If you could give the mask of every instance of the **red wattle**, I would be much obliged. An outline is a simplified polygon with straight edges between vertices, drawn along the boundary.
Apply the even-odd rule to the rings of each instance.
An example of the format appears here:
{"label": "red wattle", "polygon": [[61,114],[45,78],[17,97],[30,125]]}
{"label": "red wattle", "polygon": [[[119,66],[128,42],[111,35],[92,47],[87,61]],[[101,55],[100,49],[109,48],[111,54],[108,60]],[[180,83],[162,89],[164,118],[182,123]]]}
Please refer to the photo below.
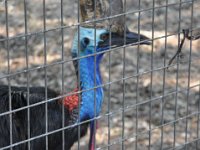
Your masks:
{"label": "red wattle", "polygon": [[70,93],[75,93],[69,96],[66,96],[64,99],[63,104],[65,107],[66,108],[71,112],[73,109],[78,108],[79,101],[79,97],[77,93],[74,92],[78,92],[78,88],[77,88],[73,90],[74,91]]}

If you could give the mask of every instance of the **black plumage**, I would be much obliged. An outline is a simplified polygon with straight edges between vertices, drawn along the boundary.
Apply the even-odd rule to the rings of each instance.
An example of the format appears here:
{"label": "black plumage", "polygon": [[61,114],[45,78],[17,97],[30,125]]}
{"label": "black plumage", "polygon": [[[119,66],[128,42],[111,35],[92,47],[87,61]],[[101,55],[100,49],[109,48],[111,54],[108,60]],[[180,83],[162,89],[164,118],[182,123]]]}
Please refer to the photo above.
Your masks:
{"label": "black plumage", "polygon": [[[28,126],[27,107],[25,109],[12,113],[12,131],[13,143],[20,142],[28,139]],[[45,119],[46,121],[45,112],[45,103],[38,105],[30,108],[30,138],[32,138],[40,135],[45,134]],[[62,105],[59,100],[54,100],[48,103],[48,132],[50,132],[62,128]],[[11,87],[11,92],[12,110],[13,110],[27,106],[27,87]],[[0,116],[0,148],[5,147],[10,145],[10,123],[9,114]],[[45,100],[45,88],[41,87],[31,87],[29,91],[29,97],[30,105],[36,104]],[[9,111],[9,87],[4,85],[0,87],[0,114],[5,113]],[[55,133],[48,135],[48,150],[62,150],[62,131],[60,131]],[[78,130],[77,126],[65,130],[65,150],[70,149],[74,142],[78,140]],[[71,125],[76,122],[76,119],[78,115],[78,109],[74,109],[71,113],[68,109],[64,109],[65,113],[64,112],[65,118],[65,126]],[[45,145],[45,136],[34,140],[30,141],[30,146],[32,150],[44,150],[46,146]],[[47,88],[47,99],[56,98],[60,94]],[[27,141],[26,143],[18,145],[12,148],[15,150],[25,150],[29,147]],[[88,123],[81,125],[81,131],[80,129],[81,136],[85,135],[87,131]]]}

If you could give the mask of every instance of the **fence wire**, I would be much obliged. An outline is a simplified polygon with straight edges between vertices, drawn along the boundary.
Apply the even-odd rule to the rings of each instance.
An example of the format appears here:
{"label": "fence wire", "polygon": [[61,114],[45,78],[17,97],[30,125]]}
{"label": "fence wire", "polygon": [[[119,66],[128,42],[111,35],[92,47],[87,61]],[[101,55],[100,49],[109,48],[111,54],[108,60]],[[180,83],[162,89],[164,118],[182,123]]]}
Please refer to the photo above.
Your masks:
{"label": "fence wire", "polygon": [[[2,0],[0,4],[0,101],[0,150],[13,149],[23,149],[34,150],[34,142],[45,138],[45,147],[36,147],[40,149],[66,149],[67,142],[75,136],[78,140],[74,143],[71,149],[88,149],[90,135],[89,131],[83,138],[83,128],[87,123],[94,122],[94,149],[111,149],[141,150],[145,149],[152,150],[162,149],[169,150],[187,150],[200,149],[199,141],[200,111],[200,56],[199,52],[200,38],[200,2],[196,0],[127,0],[123,1],[123,13],[112,15],[110,7],[109,15],[98,19],[96,12],[97,1],[94,1],[94,17],[88,21],[81,21],[80,1],[61,1],[47,0],[39,1],[35,0],[25,1]],[[113,18],[123,17],[124,28],[128,27],[132,31],[147,36],[151,45],[143,45],[140,36],[134,47],[127,43],[126,38],[127,30],[123,32],[124,42],[121,46],[110,48],[105,51],[97,51],[98,45],[94,45],[94,53],[81,56],[81,27],[92,23],[94,29],[94,44],[98,39],[97,23],[106,21],[110,23]],[[78,103],[78,111],[74,122],[71,112],[66,113],[66,107],[60,104],[63,116],[51,116],[52,112],[58,110],[51,105],[54,102],[58,103],[67,97],[77,95],[80,101],[83,92],[94,91],[94,115],[91,119],[80,121],[80,110],[83,103]],[[100,68],[103,81],[100,85],[95,78],[93,88],[81,89],[81,74],[74,69],[73,62],[77,62],[77,70],[81,69],[80,61],[94,56],[94,69],[97,65],[97,56],[104,53]],[[23,94],[26,99],[26,105],[14,101],[13,93],[23,93],[14,91],[13,86],[24,87]],[[104,96],[100,116],[96,112],[96,106],[97,90],[103,88]],[[32,87],[41,87],[45,87],[37,92],[43,95],[43,100],[31,102]],[[78,48],[77,57],[71,57],[71,49],[75,30],[78,35]],[[56,140],[60,132],[62,136],[61,141],[62,145],[51,147],[53,141],[50,137]],[[34,126],[38,121],[45,130],[33,136],[33,132],[37,132]],[[44,108],[45,120],[37,120],[40,116],[40,108]],[[52,117],[57,117],[61,119],[61,125],[50,130],[50,126],[57,125],[57,118]],[[67,131],[77,128],[76,133],[67,135]],[[109,31],[109,46],[112,42],[110,26],[107,30]],[[51,96],[49,89],[57,91],[57,96]],[[36,118],[32,118],[31,113],[35,108]],[[95,68],[92,76],[97,77],[98,72]],[[19,120],[27,121],[22,128]],[[3,93],[4,85],[7,85],[7,93]],[[108,0],[108,4],[112,4],[112,0]],[[9,137],[1,137],[7,133]],[[188,35],[183,34],[187,29]],[[73,91],[74,87],[79,89]],[[5,103],[5,94],[7,96]],[[55,120],[55,122],[48,121]]]}

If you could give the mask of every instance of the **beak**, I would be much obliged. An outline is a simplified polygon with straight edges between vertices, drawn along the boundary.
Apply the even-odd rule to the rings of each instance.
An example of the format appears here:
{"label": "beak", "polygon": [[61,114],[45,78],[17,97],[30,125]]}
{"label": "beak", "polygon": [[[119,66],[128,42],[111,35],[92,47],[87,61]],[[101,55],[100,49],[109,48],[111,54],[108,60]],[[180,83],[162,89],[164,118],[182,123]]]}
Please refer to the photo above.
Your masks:
{"label": "beak", "polygon": [[[139,44],[142,45],[150,45],[151,43],[149,38],[141,34],[139,34],[132,32],[128,31],[125,36],[127,37],[124,37],[124,35],[120,35],[117,33],[111,33],[111,38],[109,38],[109,33],[106,33],[107,36],[103,35],[104,39],[98,43],[98,47],[101,48],[109,47],[111,45],[112,49],[113,47],[117,47],[122,46],[126,44],[139,45]],[[106,37],[108,38],[105,38]],[[109,41],[110,40],[112,41]]]}

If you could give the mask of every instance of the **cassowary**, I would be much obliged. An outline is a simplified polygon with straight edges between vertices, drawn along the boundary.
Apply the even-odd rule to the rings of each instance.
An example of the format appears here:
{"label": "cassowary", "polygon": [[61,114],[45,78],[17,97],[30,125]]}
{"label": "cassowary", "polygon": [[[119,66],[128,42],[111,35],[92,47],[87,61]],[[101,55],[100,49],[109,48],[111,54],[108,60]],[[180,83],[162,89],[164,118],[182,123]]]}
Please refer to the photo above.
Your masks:
{"label": "cassowary", "polygon": [[[59,100],[52,100],[47,103],[48,120],[48,132],[50,132],[62,128],[62,105],[65,105],[64,114],[64,122],[65,126],[71,125],[75,125],[65,130],[64,145],[66,150],[70,149],[74,142],[78,141],[78,123],[84,121],[91,119],[100,114],[103,97],[103,88],[101,87],[102,81],[100,70],[100,63],[104,52],[111,47],[123,46],[125,37],[126,39],[126,44],[138,42],[139,37],[140,35],[140,44],[149,44],[149,41],[142,41],[148,39],[147,37],[128,31],[126,37],[113,33],[109,34],[109,31],[105,29],[96,29],[80,27],[80,36],[76,33],[75,36],[71,52],[74,62],[75,69],[81,81],[78,84],[78,89],[83,90],[80,94],[80,99],[77,93]],[[46,126],[45,103],[35,105],[38,103],[45,102],[45,87],[29,87],[29,94],[26,87],[10,87],[10,93],[8,86],[1,85],[0,88],[0,148],[7,147],[10,145],[10,119],[8,111],[9,111],[9,98],[12,103],[12,110],[24,107],[26,107],[29,99],[29,104],[34,106],[30,107],[30,120],[28,120],[27,109],[23,109],[12,113],[12,143],[19,143],[12,148],[15,150],[24,150],[28,149],[28,142],[20,144],[21,143],[20,142],[28,139],[28,131],[30,131],[30,139],[46,133]],[[61,150],[63,145],[62,130],[48,135],[48,150]],[[80,135],[81,137],[85,135],[89,124],[90,124],[90,137],[89,148],[94,149],[93,141],[94,137],[94,120],[87,123],[81,124],[80,131]],[[30,150],[44,150],[46,147],[46,138],[44,136],[30,140]],[[52,99],[60,96],[60,94],[50,89],[47,89],[47,100]],[[96,83],[97,88],[96,91],[88,89],[93,89]],[[28,130],[28,122],[30,122],[30,130]],[[78,106],[80,102],[80,111]],[[79,44],[80,46],[80,50],[78,50]],[[81,56],[81,59],[77,58]],[[96,76],[94,73],[95,70]]]}

